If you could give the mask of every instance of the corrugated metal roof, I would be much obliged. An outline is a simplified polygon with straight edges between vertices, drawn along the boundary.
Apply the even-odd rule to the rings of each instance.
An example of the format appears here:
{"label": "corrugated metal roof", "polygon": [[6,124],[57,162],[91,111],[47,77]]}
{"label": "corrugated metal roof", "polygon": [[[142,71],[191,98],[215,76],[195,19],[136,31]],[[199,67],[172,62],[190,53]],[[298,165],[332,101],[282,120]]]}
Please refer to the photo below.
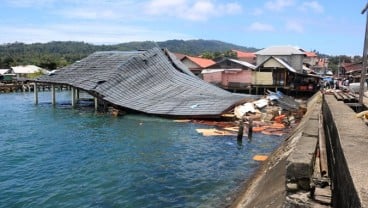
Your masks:
{"label": "corrugated metal roof", "polygon": [[271,57],[268,58],[256,67],[256,69],[257,69],[271,59],[274,59],[282,65],[287,69],[292,72],[295,73],[296,73],[298,72],[285,61],[283,59],[271,56]]}
{"label": "corrugated metal roof", "polygon": [[237,53],[237,57],[240,58],[254,58],[256,57],[255,53],[251,52],[245,52],[237,50],[235,50],[233,49],[232,51]]}
{"label": "corrugated metal roof", "polygon": [[105,100],[113,104],[123,107],[151,114],[181,116],[218,116],[230,108],[236,103],[247,97],[244,95],[234,94],[219,88],[203,81],[196,77],[186,73],[189,69],[180,69],[176,64],[178,61],[174,55],[169,55],[158,48],[154,48],[146,51],[122,52],[113,51],[111,52],[97,52],[80,61],[62,69],[49,76],[40,77],[36,81],[40,82],[66,84],[85,90],[93,94],[97,94]]}
{"label": "corrugated metal roof", "polygon": [[260,55],[292,55],[294,54],[305,55],[305,53],[301,51],[298,47],[290,46],[273,46],[261,50],[255,53],[255,54]]}
{"label": "corrugated metal roof", "polygon": [[10,71],[10,69],[0,69],[0,75],[2,75],[6,73],[9,73]]}
{"label": "corrugated metal roof", "polygon": [[19,74],[28,74],[35,73],[41,71],[41,72],[45,72],[45,70],[37,66],[33,65],[27,65],[25,66],[19,66],[11,67],[14,73]]}
{"label": "corrugated metal roof", "polygon": [[229,60],[239,64],[243,66],[245,66],[251,69],[255,69],[256,67],[256,66],[252,64],[245,61],[242,61],[234,59],[229,59]]}
{"label": "corrugated metal roof", "polygon": [[217,62],[212,61],[214,60],[202,58],[199,57],[185,56],[182,60],[186,58],[188,59],[199,66],[199,67],[204,68],[205,68],[216,63]]}

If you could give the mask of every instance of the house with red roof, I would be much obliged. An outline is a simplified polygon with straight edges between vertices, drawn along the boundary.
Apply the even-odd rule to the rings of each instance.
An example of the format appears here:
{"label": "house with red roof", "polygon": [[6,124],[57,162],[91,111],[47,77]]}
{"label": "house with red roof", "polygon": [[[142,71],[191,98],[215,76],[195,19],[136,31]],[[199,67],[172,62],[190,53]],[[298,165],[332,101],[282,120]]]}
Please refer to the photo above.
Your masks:
{"label": "house with red roof", "polygon": [[207,68],[207,67],[212,65],[216,63],[216,62],[210,59],[207,59],[198,57],[194,57],[186,55],[181,60],[181,62],[189,68],[191,72],[198,76],[200,76],[203,69]]}
{"label": "house with red roof", "polygon": [[247,89],[251,86],[252,82],[252,73],[256,66],[247,62],[235,59],[227,58],[210,66],[203,70],[202,73],[203,80],[229,90],[242,90]]}
{"label": "house with red roof", "polygon": [[236,53],[237,57],[238,60],[243,61],[250,63],[254,65],[256,64],[256,54],[252,52],[245,52],[237,50],[231,50]]}

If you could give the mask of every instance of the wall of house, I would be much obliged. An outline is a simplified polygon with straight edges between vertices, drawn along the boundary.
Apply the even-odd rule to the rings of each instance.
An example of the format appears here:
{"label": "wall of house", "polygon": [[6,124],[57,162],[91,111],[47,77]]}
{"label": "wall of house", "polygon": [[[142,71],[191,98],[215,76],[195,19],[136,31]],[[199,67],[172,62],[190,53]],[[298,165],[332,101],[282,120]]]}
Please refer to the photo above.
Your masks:
{"label": "wall of house", "polygon": [[222,71],[217,72],[207,73],[202,74],[203,78],[203,80],[209,83],[212,83],[217,84],[222,83]]}
{"label": "wall of house", "polygon": [[182,62],[184,64],[190,69],[198,69],[199,67],[199,66],[188,59],[183,59]]}
{"label": "wall of house", "polygon": [[240,57],[242,58],[238,58],[238,60],[247,62],[252,64],[256,64],[256,57]]}
{"label": "wall of house", "polygon": [[229,83],[236,83],[247,84],[251,84],[252,82],[252,71],[248,70],[243,70],[239,72],[231,72],[227,71],[223,72],[222,81],[222,85],[227,86],[229,86]]}
{"label": "wall of house", "polygon": [[273,83],[273,79],[272,72],[263,72],[255,71],[257,72],[253,72],[252,79],[252,84],[259,85],[272,85]]}
{"label": "wall of house", "polygon": [[301,73],[303,72],[302,69],[304,57],[304,55],[292,55],[291,57],[290,55],[289,63],[296,71]]}

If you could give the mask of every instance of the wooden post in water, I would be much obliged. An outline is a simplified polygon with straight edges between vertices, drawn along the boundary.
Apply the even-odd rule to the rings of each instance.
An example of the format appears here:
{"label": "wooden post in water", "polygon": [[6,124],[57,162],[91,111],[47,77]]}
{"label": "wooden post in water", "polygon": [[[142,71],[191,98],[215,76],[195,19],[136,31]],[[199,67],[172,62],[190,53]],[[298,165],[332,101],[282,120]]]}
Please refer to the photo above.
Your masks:
{"label": "wooden post in water", "polygon": [[238,141],[242,141],[244,128],[244,122],[242,117],[239,121],[239,128],[237,138]]}
{"label": "wooden post in water", "polygon": [[74,108],[76,104],[76,100],[75,91],[76,91],[74,87],[71,87],[71,95],[72,103],[71,101],[72,108]]}
{"label": "wooden post in water", "polygon": [[38,103],[38,91],[37,84],[38,83],[34,82],[34,98],[35,100],[34,101],[37,106]]}
{"label": "wooden post in water", "polygon": [[76,89],[76,97],[77,103],[79,101],[80,95],[80,90],[78,89]]}
{"label": "wooden post in water", "polygon": [[56,103],[55,90],[55,85],[53,84],[51,85],[52,99],[52,104],[54,107]]}
{"label": "wooden post in water", "polygon": [[94,97],[94,104],[95,110],[97,113],[98,109],[98,98],[96,97]]}
{"label": "wooden post in water", "polygon": [[248,118],[248,124],[249,122],[248,129],[248,140],[252,140],[253,126],[253,122],[251,118]]}

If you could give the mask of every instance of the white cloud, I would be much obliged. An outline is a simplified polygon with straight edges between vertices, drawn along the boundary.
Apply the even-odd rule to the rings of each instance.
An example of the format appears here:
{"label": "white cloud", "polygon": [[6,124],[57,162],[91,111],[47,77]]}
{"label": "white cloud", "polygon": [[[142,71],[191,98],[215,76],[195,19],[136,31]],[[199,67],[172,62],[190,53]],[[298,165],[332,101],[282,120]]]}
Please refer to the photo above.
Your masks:
{"label": "white cloud", "polygon": [[273,11],[280,11],[287,7],[294,5],[294,0],[272,0],[267,2],[266,1],[265,7],[270,10]]}
{"label": "white cloud", "polygon": [[71,9],[67,9],[58,11],[57,13],[60,14],[65,17],[75,19],[73,18],[82,19],[94,20],[99,19],[118,19],[122,18],[121,14],[115,11],[106,9],[100,9],[98,12],[96,9],[92,8],[75,8]]}
{"label": "white cloud", "polygon": [[236,3],[219,4],[211,0],[195,0],[194,2],[189,0],[173,0],[169,1],[165,0],[152,0],[147,3],[145,10],[146,14],[154,16],[173,17],[195,21],[205,21],[213,17],[225,15],[230,15],[239,13],[243,10],[240,5]]}
{"label": "white cloud", "polygon": [[67,6],[63,6],[62,9],[56,9],[53,13],[57,15],[61,15],[63,17],[71,19],[101,20],[128,20],[134,18],[139,19],[142,17],[139,15],[137,15],[140,7],[142,6],[142,2],[126,1],[109,1],[105,0],[97,1],[93,0],[87,1],[82,1],[74,0],[76,1],[68,0],[63,1],[71,1]]}
{"label": "white cloud", "polygon": [[275,30],[273,26],[271,25],[258,22],[255,22],[251,24],[249,28],[250,31],[256,31],[267,32],[271,32]]}
{"label": "white cloud", "polygon": [[6,3],[15,7],[47,7],[49,5],[54,3],[56,1],[54,0],[6,0]]}
{"label": "white cloud", "polygon": [[254,9],[251,13],[252,15],[257,16],[261,15],[265,12],[261,9],[257,8],[258,9]]}
{"label": "white cloud", "polygon": [[289,31],[300,33],[303,33],[304,32],[304,28],[302,24],[302,23],[295,21],[289,21],[288,23],[287,21],[285,28]]}
{"label": "white cloud", "polygon": [[103,24],[57,24],[59,25],[45,26],[36,26],[32,25],[23,27],[5,26],[0,27],[0,37],[1,43],[10,43],[16,41],[27,43],[58,41],[82,41],[97,44],[113,44],[132,41],[144,41],[148,40],[157,41],[162,41],[172,39],[181,39],[186,40],[196,38],[188,35],[174,32],[161,30],[152,30],[147,28],[124,25],[124,27],[113,24],[109,25]]}
{"label": "white cloud", "polygon": [[322,5],[321,5],[316,1],[308,1],[310,2],[305,2],[301,5],[300,10],[305,11],[312,11],[318,13],[323,13],[324,11],[324,9]]}

